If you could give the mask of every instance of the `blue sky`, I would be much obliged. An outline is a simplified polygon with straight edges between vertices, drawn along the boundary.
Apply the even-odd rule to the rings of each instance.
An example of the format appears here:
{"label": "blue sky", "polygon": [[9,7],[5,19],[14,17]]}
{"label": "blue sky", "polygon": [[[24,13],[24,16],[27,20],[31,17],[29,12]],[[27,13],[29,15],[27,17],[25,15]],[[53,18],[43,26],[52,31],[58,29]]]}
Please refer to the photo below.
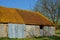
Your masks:
{"label": "blue sky", "polygon": [[37,0],[0,0],[0,6],[3,6],[13,8],[19,8],[20,9],[29,10],[33,9],[33,8],[35,5]]}

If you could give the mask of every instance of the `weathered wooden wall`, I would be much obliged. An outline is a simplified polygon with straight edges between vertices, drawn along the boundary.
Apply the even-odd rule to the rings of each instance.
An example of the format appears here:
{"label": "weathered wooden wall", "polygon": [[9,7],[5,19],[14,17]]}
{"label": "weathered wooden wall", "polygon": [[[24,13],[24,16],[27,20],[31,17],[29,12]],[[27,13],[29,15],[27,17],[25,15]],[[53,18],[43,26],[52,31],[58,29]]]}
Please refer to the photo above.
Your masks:
{"label": "weathered wooden wall", "polygon": [[47,26],[45,26],[43,30],[44,32],[44,36],[51,36],[55,35],[55,27]]}
{"label": "weathered wooden wall", "polygon": [[52,26],[48,27],[50,26],[44,26],[43,29],[38,28],[41,26],[35,25],[31,25],[19,24],[0,24],[0,37],[4,37],[15,38],[24,38],[28,37],[28,38],[41,36],[51,36],[55,34],[55,27],[50,27]]}
{"label": "weathered wooden wall", "polygon": [[37,37],[40,36],[40,31],[39,26],[35,25],[26,25],[26,37],[35,37],[33,36]]}
{"label": "weathered wooden wall", "polygon": [[26,37],[25,32],[25,24],[8,24],[8,37],[11,38],[25,38]]}

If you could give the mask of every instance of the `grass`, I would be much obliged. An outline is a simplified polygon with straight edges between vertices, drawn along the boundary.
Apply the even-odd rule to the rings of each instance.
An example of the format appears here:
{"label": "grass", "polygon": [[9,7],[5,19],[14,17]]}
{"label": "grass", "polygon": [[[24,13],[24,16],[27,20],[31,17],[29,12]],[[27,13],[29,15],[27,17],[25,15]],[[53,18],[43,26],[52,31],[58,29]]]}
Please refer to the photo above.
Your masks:
{"label": "grass", "polygon": [[56,36],[52,36],[48,37],[44,37],[32,38],[0,38],[0,40],[60,40],[60,37]]}
{"label": "grass", "polygon": [[60,35],[60,29],[57,29],[56,31],[57,32],[55,33]]}

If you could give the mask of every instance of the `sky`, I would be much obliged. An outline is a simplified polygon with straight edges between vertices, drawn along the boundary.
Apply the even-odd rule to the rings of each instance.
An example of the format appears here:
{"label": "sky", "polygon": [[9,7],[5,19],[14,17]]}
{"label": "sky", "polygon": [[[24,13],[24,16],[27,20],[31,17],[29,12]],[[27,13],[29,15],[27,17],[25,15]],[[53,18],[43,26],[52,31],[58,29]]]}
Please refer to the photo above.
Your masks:
{"label": "sky", "polygon": [[3,6],[11,8],[17,8],[25,10],[29,10],[33,9],[33,8],[35,5],[37,0],[0,0],[0,6]]}

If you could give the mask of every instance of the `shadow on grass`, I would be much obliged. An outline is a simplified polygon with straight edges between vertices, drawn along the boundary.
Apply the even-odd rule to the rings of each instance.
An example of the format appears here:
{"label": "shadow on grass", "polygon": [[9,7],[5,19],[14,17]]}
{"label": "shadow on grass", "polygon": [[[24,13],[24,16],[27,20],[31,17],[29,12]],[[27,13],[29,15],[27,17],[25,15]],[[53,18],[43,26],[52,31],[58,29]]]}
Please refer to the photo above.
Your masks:
{"label": "shadow on grass", "polygon": [[0,38],[0,40],[60,40],[60,37],[56,36],[50,36],[48,37],[41,37],[29,38],[10,38],[4,37],[6,38]]}
{"label": "shadow on grass", "polygon": [[58,36],[52,36],[48,37],[48,38],[56,40],[60,40],[60,37]]}
{"label": "shadow on grass", "polygon": [[49,37],[45,36],[43,37],[36,37],[36,39],[48,40],[60,40],[60,37],[56,36],[47,36]]}

